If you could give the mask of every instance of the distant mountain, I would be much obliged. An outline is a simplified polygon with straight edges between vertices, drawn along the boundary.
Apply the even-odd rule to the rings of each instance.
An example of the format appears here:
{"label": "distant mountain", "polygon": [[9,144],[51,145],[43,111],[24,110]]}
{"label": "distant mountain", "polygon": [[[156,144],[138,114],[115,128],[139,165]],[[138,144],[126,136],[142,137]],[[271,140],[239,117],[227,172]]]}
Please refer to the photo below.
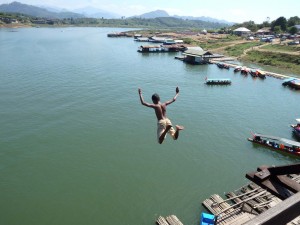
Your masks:
{"label": "distant mountain", "polygon": [[70,10],[60,8],[56,7],[52,7],[41,5],[37,5],[37,7],[43,8],[51,12],[57,12],[55,13],[66,12],[70,12]]}
{"label": "distant mountain", "polygon": [[91,7],[84,7],[86,8],[75,9],[77,10],[72,10],[73,12],[85,15],[86,17],[95,18],[102,18],[102,17],[106,19],[110,19],[121,18],[121,16],[117,14],[109,12],[104,10]]}
{"label": "distant mountain", "polygon": [[166,11],[162,10],[157,10],[155,11],[149,12],[138,16],[134,16],[132,17],[144,18],[149,19],[153,18],[166,17],[170,17],[170,16]]}
{"label": "distant mountain", "polygon": [[222,23],[230,25],[236,24],[233,22],[229,22],[225,20],[221,20],[209,17],[202,16],[200,17],[186,16],[182,16],[174,15],[175,18],[178,18],[192,20],[199,20],[209,22],[218,23]]}
{"label": "distant mountain", "polygon": [[54,18],[58,19],[67,18],[82,18],[85,16],[80,14],[71,12],[52,12],[40,7],[24,4],[17,2],[13,2],[9,4],[4,4],[0,5],[0,12],[13,13],[19,13],[28,15],[36,17],[49,18]]}
{"label": "distant mountain", "polygon": [[185,20],[180,18],[170,17],[161,17],[148,19],[136,17],[131,17],[133,18],[128,18],[124,20],[112,21],[114,20],[108,21],[106,21],[106,25],[108,25],[111,23],[119,23],[121,27],[122,26],[126,25],[128,27],[136,27],[136,25],[140,26],[141,27],[164,28],[172,28],[189,29],[193,28],[202,29],[218,29],[229,26],[228,24],[209,22],[198,20]]}
{"label": "distant mountain", "polygon": [[[104,10],[91,7],[87,7],[74,10],[71,12],[65,9],[60,9],[56,7],[48,7],[42,6],[40,7],[31,5],[23,4],[19,2],[13,2],[9,4],[4,4],[0,5],[0,12],[13,13],[18,13],[25,14],[30,16],[46,18],[54,18],[58,19],[69,18],[85,18],[83,17],[95,18],[116,19],[121,18],[121,16],[114,13],[110,12]],[[183,20],[196,21],[200,21],[212,23],[217,23],[228,26],[235,24],[224,20],[220,20],[208,17],[200,16],[202,17],[182,16],[170,16],[166,11],[162,10],[157,10],[151,12],[145,13],[141,15],[130,17],[129,18],[155,19],[156,18],[174,18]],[[171,23],[173,27],[174,20],[166,20],[168,21],[172,21]],[[199,27],[199,24],[194,24]]]}
{"label": "distant mountain", "polygon": [[147,19],[151,18],[168,17],[173,17],[182,19],[187,20],[199,20],[203,21],[208,22],[218,23],[232,25],[236,23],[225,21],[227,20],[221,20],[209,17],[205,17],[203,16],[199,17],[187,16],[180,16],[176,15],[172,16],[167,13],[166,11],[162,10],[155,10],[157,11],[152,11],[138,16],[134,16],[132,17],[143,18],[147,18]]}

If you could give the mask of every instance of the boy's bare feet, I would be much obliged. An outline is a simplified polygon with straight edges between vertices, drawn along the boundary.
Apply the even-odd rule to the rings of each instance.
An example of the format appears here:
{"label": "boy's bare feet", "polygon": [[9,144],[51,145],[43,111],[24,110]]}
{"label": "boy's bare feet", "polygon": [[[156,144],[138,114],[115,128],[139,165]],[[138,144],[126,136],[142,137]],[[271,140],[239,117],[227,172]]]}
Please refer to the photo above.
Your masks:
{"label": "boy's bare feet", "polygon": [[184,129],[184,127],[179,125],[176,125],[176,131],[174,136],[175,138],[175,140],[177,140],[179,135],[179,131]]}
{"label": "boy's bare feet", "polygon": [[179,130],[183,130],[185,128],[183,126],[177,125],[176,124],[176,129]]}

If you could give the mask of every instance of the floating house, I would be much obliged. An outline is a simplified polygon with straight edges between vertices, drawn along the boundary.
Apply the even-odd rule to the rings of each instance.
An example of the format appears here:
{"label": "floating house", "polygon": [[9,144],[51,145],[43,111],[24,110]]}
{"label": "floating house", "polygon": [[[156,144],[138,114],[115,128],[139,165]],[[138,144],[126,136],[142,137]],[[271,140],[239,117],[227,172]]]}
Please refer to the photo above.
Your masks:
{"label": "floating house", "polygon": [[134,39],[141,38],[142,36],[142,34],[134,34]]}
{"label": "floating house", "polygon": [[190,47],[185,51],[183,53],[184,57],[183,61],[187,63],[194,64],[204,64],[209,63],[209,61],[210,59],[223,57],[223,55],[215,55],[212,53],[208,51],[204,51],[202,48],[198,47]]}
{"label": "floating house", "polygon": [[184,47],[185,46],[175,45],[143,45],[139,47],[138,52],[146,52],[150,53],[159,52],[175,52],[182,51]]}
{"label": "floating house", "polygon": [[135,38],[134,41],[141,42],[149,42],[149,38],[145,37],[137,37],[139,38]]}
{"label": "floating house", "polygon": [[158,37],[154,36],[149,38],[149,42],[158,43],[164,43],[166,39],[165,37]]}
{"label": "floating house", "polygon": [[123,32],[116,32],[114,33],[109,33],[108,32],[107,37],[131,37],[131,35]]}
{"label": "floating house", "polygon": [[164,39],[166,40],[162,43],[165,45],[173,45],[177,43],[172,39]]}

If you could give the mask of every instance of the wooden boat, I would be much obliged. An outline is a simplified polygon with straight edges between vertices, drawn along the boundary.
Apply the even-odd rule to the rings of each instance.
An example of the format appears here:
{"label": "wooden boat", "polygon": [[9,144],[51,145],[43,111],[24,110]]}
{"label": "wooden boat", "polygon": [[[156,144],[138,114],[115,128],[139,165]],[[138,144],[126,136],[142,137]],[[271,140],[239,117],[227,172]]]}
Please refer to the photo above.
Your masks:
{"label": "wooden boat", "polygon": [[205,78],[205,83],[208,85],[229,85],[231,84],[231,80],[229,79],[209,79]]}
{"label": "wooden boat", "polygon": [[298,78],[290,77],[292,78],[288,78],[284,80],[283,81],[282,85],[285,86],[286,86],[292,81],[297,79]]}
{"label": "wooden boat", "polygon": [[300,119],[296,119],[297,123],[298,124],[291,124],[291,126],[293,129],[294,134],[299,138],[300,138]]}
{"label": "wooden boat", "polygon": [[214,225],[215,223],[215,216],[212,214],[210,214],[202,212],[200,218],[200,225]]}
{"label": "wooden boat", "polygon": [[253,70],[253,69],[249,71],[250,75],[253,77],[258,77],[262,79],[266,79],[266,73],[258,69],[254,70],[256,69]]}
{"label": "wooden boat", "polygon": [[241,66],[236,66],[234,70],[235,74],[237,72],[240,72],[242,68]]}
{"label": "wooden boat", "polygon": [[277,151],[282,153],[286,153],[286,154],[295,156],[300,157],[300,143],[295,141],[279,137],[272,136],[268,135],[258,134],[260,133],[251,134],[253,135],[253,138],[248,138],[248,141],[259,144]]}
{"label": "wooden boat", "polygon": [[245,75],[249,75],[248,74],[250,71],[250,69],[245,67],[242,67],[241,72],[240,70],[241,74]]}
{"label": "wooden boat", "polygon": [[265,72],[258,69],[256,70],[256,74],[259,78],[263,79],[266,79],[266,73]]}
{"label": "wooden boat", "polygon": [[292,88],[297,89],[295,90],[300,90],[300,80],[298,79],[291,81],[288,85]]}
{"label": "wooden boat", "polygon": [[257,75],[256,70],[250,70],[250,72],[249,72],[252,77],[258,77],[258,73]]}
{"label": "wooden boat", "polygon": [[297,90],[300,90],[300,79],[294,78],[287,78],[289,79],[285,79],[282,84],[284,86],[288,86]]}
{"label": "wooden boat", "polygon": [[217,63],[217,66],[222,69],[229,69],[229,66],[225,64],[221,63]]}

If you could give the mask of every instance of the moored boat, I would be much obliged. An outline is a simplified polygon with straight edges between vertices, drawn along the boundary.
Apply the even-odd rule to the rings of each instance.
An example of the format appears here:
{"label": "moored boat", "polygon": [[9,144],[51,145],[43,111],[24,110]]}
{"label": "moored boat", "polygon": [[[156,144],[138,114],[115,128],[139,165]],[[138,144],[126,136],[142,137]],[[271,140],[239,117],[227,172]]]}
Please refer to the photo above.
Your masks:
{"label": "moored boat", "polygon": [[298,124],[291,124],[291,126],[293,129],[294,134],[299,138],[300,138],[300,119],[296,119],[297,123]]}
{"label": "moored boat", "polygon": [[259,78],[264,79],[266,78],[266,73],[265,72],[258,69],[256,70],[256,74]]}
{"label": "moored boat", "polygon": [[300,80],[298,79],[291,81],[288,85],[292,88],[297,89],[295,90],[300,90]]}
{"label": "moored boat", "polygon": [[226,64],[221,63],[217,63],[217,66],[222,69],[229,69],[229,66]]}
{"label": "moored boat", "polygon": [[249,72],[252,77],[258,77],[258,75],[256,71],[257,70],[250,70],[250,72]]}
{"label": "moored boat", "polygon": [[240,69],[241,74],[245,75],[249,75],[248,74],[250,71],[250,69],[246,67],[242,67],[241,71]]}
{"label": "moored boat", "polygon": [[268,135],[258,134],[260,133],[251,134],[253,135],[253,138],[248,138],[248,141],[259,144],[277,151],[282,153],[286,153],[286,154],[300,157],[300,143],[295,141],[279,137],[272,136]]}
{"label": "moored boat", "polygon": [[240,72],[242,68],[241,66],[236,66],[234,70],[234,72]]}
{"label": "moored boat", "polygon": [[288,86],[297,90],[300,90],[300,79],[294,78],[293,77],[291,78],[285,79],[282,84],[284,86]]}
{"label": "moored boat", "polygon": [[214,225],[215,223],[215,216],[212,214],[210,214],[202,212],[200,218],[200,225]]}

